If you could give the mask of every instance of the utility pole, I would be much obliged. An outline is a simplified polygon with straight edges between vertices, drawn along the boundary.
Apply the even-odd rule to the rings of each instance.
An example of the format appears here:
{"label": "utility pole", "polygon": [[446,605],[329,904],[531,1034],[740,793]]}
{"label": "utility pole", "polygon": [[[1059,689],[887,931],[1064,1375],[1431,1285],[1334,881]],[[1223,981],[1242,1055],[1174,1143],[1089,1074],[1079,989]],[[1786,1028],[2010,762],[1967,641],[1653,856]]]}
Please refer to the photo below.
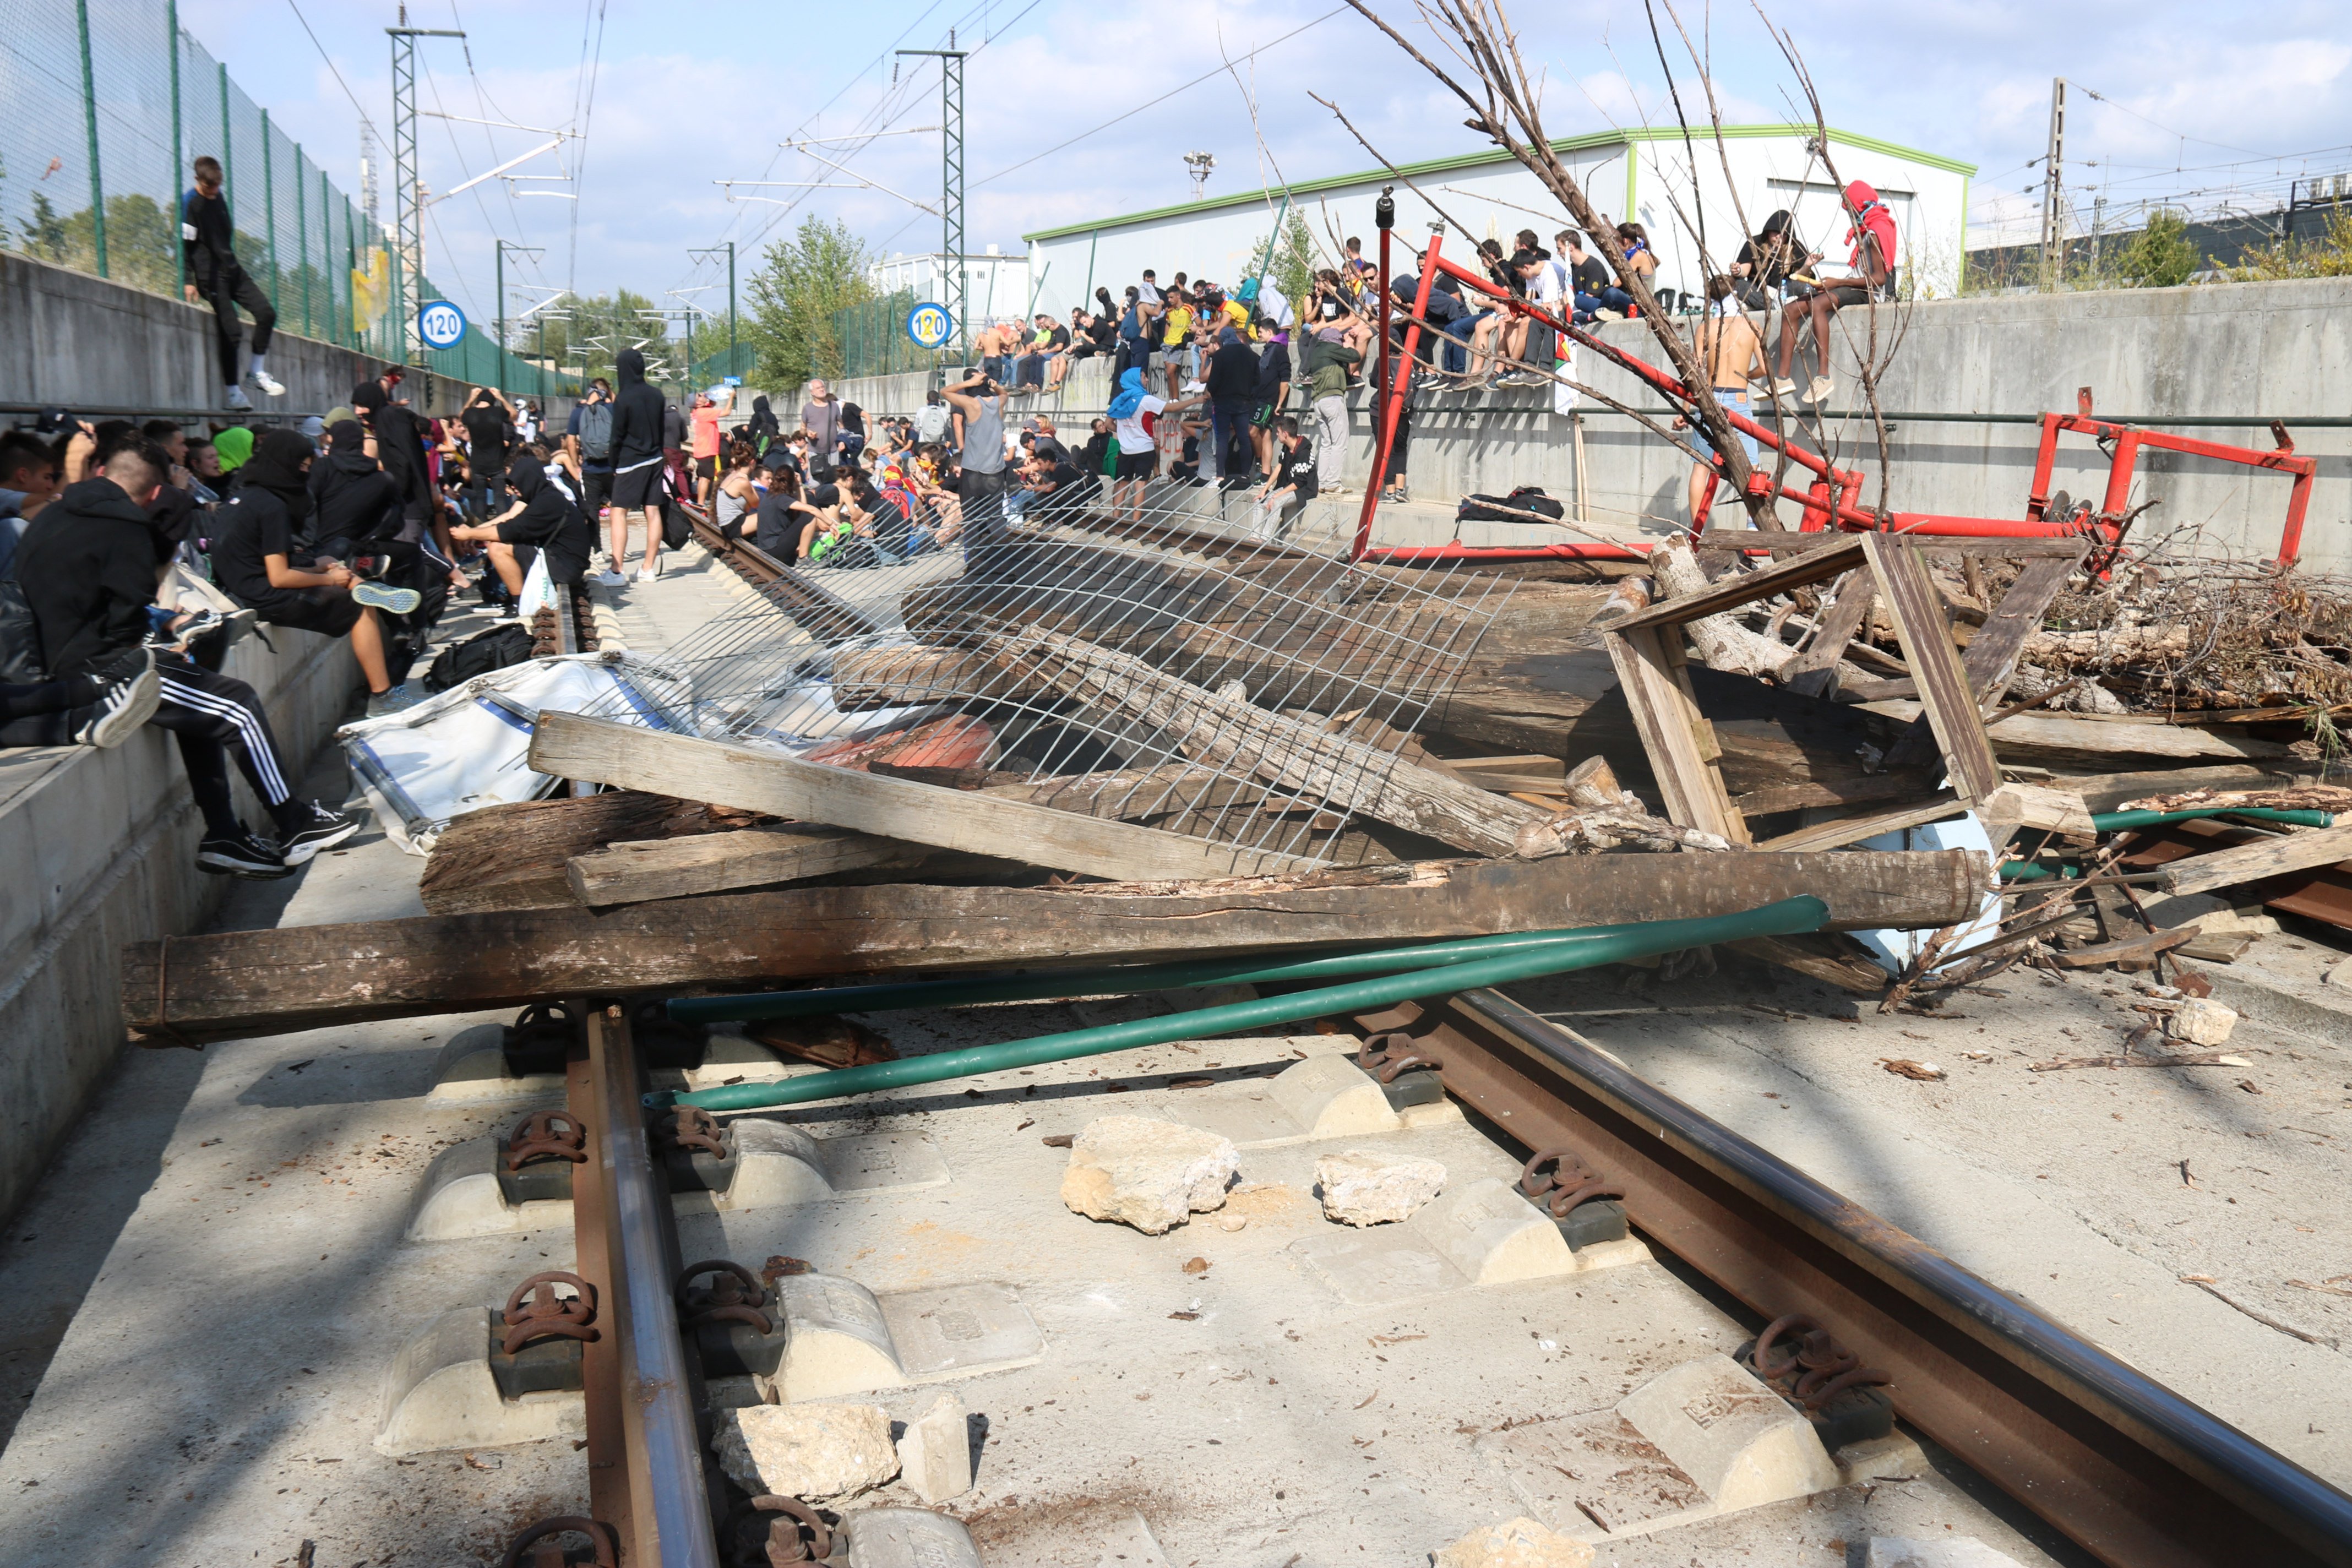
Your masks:
{"label": "utility pole", "polygon": [[971,335],[966,315],[968,289],[963,263],[965,243],[964,215],[963,70],[966,53],[954,48],[955,34],[951,28],[947,50],[898,50],[898,56],[938,57],[942,69],[943,237],[944,304],[954,324],[955,340],[960,346],[969,346]]}
{"label": "utility pole", "polygon": [[2103,192],[2094,199],[2093,223],[2090,239],[2089,269],[2092,283],[2095,288],[2099,286],[2100,269],[2100,252],[2104,224],[2104,210],[2106,199]]}
{"label": "utility pole", "polygon": [[499,238],[496,242],[497,268],[496,319],[497,343],[501,353],[498,362],[499,389],[502,394],[508,390],[503,380],[507,361],[506,299],[503,282],[503,259],[509,252],[538,258],[543,256],[544,248],[526,247]]}
{"label": "utility pole", "polygon": [[462,30],[408,27],[404,3],[398,8],[399,26],[385,30],[392,41],[394,201],[397,226],[395,268],[394,271],[392,319],[401,360],[409,359],[409,302],[405,297],[410,279],[420,290],[423,283],[423,196],[416,143],[415,39],[424,37],[466,37]]}
{"label": "utility pole", "polygon": [[728,260],[728,374],[740,375],[740,370],[736,362],[738,331],[736,274],[736,242],[729,240],[717,247],[688,250],[689,258],[696,259],[714,256],[723,249]]}
{"label": "utility pole", "polygon": [[2045,161],[2045,195],[2042,239],[2042,261],[2044,289],[2056,289],[2062,278],[2064,235],[2063,199],[2063,170],[2066,79],[2054,78],[2053,89],[2048,146]]}

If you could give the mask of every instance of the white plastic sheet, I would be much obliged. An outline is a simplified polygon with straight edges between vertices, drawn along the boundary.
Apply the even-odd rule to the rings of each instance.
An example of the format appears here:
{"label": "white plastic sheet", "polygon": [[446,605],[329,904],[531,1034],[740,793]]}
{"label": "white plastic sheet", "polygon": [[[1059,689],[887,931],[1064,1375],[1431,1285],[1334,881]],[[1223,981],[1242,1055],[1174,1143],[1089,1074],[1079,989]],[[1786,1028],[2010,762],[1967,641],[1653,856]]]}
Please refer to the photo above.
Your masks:
{"label": "white plastic sheet", "polygon": [[[1954,819],[1907,828],[1869,838],[1852,847],[1857,849],[1902,850],[1974,849],[1991,857],[1991,841],[1978,817],[1971,812]],[[1881,929],[1852,932],[1888,973],[1900,976],[1935,934],[1927,931]],[[1998,890],[1987,894],[1977,914],[1946,947],[1946,953],[1961,956],[1967,949],[1992,939],[1998,932],[2001,904]]]}
{"label": "white plastic sheet", "polygon": [[388,837],[411,854],[426,855],[453,818],[483,807],[540,798],[560,782],[528,767],[528,749],[540,711],[595,712],[609,720],[660,729],[656,707],[678,701],[677,680],[658,662],[624,654],[587,654],[537,659],[480,676],[403,712],[345,726],[337,736],[362,780],[371,806]]}

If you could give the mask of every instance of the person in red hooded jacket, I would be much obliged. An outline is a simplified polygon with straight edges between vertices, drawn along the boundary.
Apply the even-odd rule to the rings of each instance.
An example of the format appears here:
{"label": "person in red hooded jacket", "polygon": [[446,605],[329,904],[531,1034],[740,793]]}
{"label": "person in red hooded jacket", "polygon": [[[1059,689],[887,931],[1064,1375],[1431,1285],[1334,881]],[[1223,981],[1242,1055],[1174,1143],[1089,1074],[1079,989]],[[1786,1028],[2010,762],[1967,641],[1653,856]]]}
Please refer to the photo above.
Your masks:
{"label": "person in red hooded jacket", "polygon": [[1870,303],[1890,283],[1895,260],[1897,237],[1893,216],[1872,186],[1857,179],[1847,185],[1842,196],[1852,223],[1847,234],[1853,278],[1817,286],[1784,307],[1772,392],[1777,398],[1790,396],[1797,391],[1789,372],[1799,329],[1810,319],[1819,370],[1804,394],[1803,402],[1819,405],[1833,394],[1835,383],[1829,371],[1829,333],[1831,315],[1842,308]]}

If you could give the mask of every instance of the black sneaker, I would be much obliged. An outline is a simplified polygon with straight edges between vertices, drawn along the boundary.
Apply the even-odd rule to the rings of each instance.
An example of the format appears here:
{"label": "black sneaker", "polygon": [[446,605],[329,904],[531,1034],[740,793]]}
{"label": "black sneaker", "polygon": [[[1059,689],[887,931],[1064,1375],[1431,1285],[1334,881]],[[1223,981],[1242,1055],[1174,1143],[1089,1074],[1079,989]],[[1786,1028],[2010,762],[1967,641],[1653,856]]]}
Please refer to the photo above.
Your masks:
{"label": "black sneaker", "polygon": [[358,819],[312,802],[308,805],[308,816],[298,828],[285,839],[284,863],[290,868],[300,866],[321,851],[341,844],[358,832],[361,825]]}
{"label": "black sneaker", "polygon": [[274,879],[294,874],[297,867],[288,864],[282,854],[247,830],[232,837],[209,837],[199,845],[197,865],[203,872],[257,879]]}

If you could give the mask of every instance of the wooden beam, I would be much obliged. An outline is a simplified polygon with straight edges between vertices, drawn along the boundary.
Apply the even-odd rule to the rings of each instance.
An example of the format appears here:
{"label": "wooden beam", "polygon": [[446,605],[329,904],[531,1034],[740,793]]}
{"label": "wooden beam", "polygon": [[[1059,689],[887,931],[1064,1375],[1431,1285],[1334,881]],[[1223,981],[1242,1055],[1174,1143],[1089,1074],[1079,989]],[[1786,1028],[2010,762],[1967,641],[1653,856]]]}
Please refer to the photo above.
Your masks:
{"label": "wooden beam", "polygon": [[1862,775],[1850,779],[1767,787],[1734,797],[1733,805],[1748,818],[1780,812],[1916,797],[1927,793],[1932,783],[1925,774],[1914,772]]}
{"label": "wooden beam", "polygon": [[1765,841],[1758,846],[1759,849],[1787,852],[1834,849],[1869,838],[1954,816],[1965,808],[1948,790],[1929,801],[1914,803],[1858,816],[1815,824]]}
{"label": "wooden beam", "polygon": [[418,892],[428,914],[455,914],[569,906],[576,902],[566,879],[565,861],[618,841],[682,840],[694,836],[726,834],[763,822],[761,815],[637,791],[609,791],[590,795],[492,805],[456,817],[440,837],[427,859]]}
{"label": "wooden beam", "polygon": [[1997,710],[2012,680],[2028,637],[2038,629],[2053,601],[2077,568],[2089,545],[2084,540],[2072,554],[2040,557],[2028,562],[1969,647],[1963,664],[1981,712]]}
{"label": "wooden beam", "polygon": [[1846,537],[1834,545],[1806,552],[1755,574],[1728,574],[1706,591],[1662,602],[1611,626],[1612,632],[1641,626],[1677,626],[1707,616],[1727,612],[1762,598],[1824,582],[1864,564],[1864,541],[1887,536],[1864,534]]}
{"label": "wooden beam", "polygon": [[546,997],[762,988],[820,979],[1091,961],[1118,964],[1192,955],[1272,952],[1337,944],[1385,944],[1510,931],[1726,914],[1801,894],[1824,900],[1833,929],[1938,929],[1971,915],[1991,882],[1986,857],[1968,852],[1575,856],[1536,861],[1440,861],[1198,884],[1045,889],[908,884],[814,888],[662,900],[601,911],[569,909],[257,930],[131,944],[125,949],[121,990],[126,1021],[155,1044],[198,1042],[386,1018],[514,1006]]}
{"label": "wooden beam", "polygon": [[1836,684],[1836,668],[1863,625],[1877,592],[1875,579],[1871,572],[1857,569],[1847,574],[1819,621],[1811,642],[1781,668],[1780,683],[1807,696],[1826,696]]}
{"label": "wooden beam", "polygon": [[1711,732],[1675,666],[1679,635],[1674,628],[1617,624],[1602,634],[1670,821],[1718,835],[1734,843],[1749,842],[1745,821],[1732,805],[1716,763]]}
{"label": "wooden beam", "polygon": [[932,852],[925,847],[859,833],[770,828],[753,828],[685,838],[620,842],[566,860],[566,884],[581,905],[601,907],[716,892],[786,882],[865,868],[917,865]]}
{"label": "wooden beam", "polygon": [[1964,803],[1983,800],[2000,785],[2000,771],[1951,634],[1948,618],[1918,552],[1896,535],[1867,532],[1860,537],[1862,550],[1894,623],[1922,704],[1942,753],[1950,784]]}
{"label": "wooden beam", "polygon": [[2352,858],[2352,825],[2334,827],[2299,830],[2174,862],[2162,868],[2161,889],[2175,894],[2202,892],[2250,883],[2273,876],[2329,865]]}
{"label": "wooden beam", "polygon": [[1124,714],[1169,734],[1196,761],[1256,775],[1280,789],[1295,791],[1462,849],[1495,856],[1511,855],[1519,826],[1544,818],[1542,811],[1414,764],[1393,753],[1167,675],[1141,658],[1039,626],[1004,631],[983,644],[993,665],[1013,674],[1042,683],[1093,710]]}
{"label": "wooden beam", "polygon": [[578,714],[543,713],[530,746],[530,766],[551,775],[667,792],[887,838],[1021,860],[1057,869],[1126,880],[1181,879],[1303,869],[1314,863],[1030,805],[801,761],[772,751],[667,734]]}
{"label": "wooden beam", "polygon": [[2079,794],[2090,812],[2116,811],[2137,800],[2195,790],[2255,790],[2287,788],[2312,779],[2289,768],[2266,768],[2247,763],[2196,768],[2052,776],[2048,785]]}

